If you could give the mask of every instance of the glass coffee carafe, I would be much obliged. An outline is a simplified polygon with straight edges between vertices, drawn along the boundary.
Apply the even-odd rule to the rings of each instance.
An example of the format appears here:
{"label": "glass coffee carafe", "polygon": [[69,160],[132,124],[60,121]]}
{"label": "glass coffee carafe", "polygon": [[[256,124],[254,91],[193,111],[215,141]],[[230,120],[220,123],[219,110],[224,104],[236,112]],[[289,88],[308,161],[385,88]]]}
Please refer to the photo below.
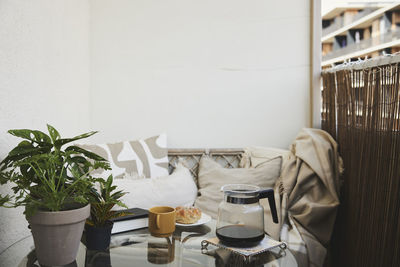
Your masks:
{"label": "glass coffee carafe", "polygon": [[224,186],[221,188],[224,193],[224,199],[220,204],[218,210],[218,214],[216,230],[216,234],[220,241],[226,245],[240,247],[249,247],[257,245],[264,237],[264,208],[259,204],[259,199],[268,198],[272,216],[275,223],[278,223],[277,213],[276,209],[273,189],[266,189],[262,190],[258,186],[242,184],[230,184]]}

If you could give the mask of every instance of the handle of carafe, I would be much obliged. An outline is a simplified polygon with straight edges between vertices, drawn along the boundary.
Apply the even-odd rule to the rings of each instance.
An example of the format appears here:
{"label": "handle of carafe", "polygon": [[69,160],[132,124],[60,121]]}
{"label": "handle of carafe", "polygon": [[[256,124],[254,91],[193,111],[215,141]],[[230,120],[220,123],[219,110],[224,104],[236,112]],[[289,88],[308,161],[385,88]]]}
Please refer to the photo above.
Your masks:
{"label": "handle of carafe", "polygon": [[278,223],[277,209],[276,208],[275,202],[274,193],[273,189],[264,189],[259,192],[259,199],[266,198],[268,198],[268,200],[272,216],[273,220],[274,223]]}

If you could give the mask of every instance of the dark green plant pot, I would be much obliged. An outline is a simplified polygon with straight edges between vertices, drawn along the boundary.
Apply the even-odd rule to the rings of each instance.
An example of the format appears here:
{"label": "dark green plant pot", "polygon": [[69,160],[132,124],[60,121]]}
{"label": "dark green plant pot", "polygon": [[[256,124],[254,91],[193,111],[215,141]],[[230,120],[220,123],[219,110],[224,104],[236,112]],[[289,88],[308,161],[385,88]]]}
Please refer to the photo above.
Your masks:
{"label": "dark green plant pot", "polygon": [[113,226],[113,222],[109,221],[107,221],[105,226],[101,227],[97,227],[86,224],[85,225],[86,245],[87,249],[94,250],[104,250],[108,249],[110,245],[111,235],[111,231]]}
{"label": "dark green plant pot", "polygon": [[95,250],[90,250],[88,249],[86,250],[85,267],[112,267],[111,263],[110,252],[109,250],[101,250],[103,251]]}

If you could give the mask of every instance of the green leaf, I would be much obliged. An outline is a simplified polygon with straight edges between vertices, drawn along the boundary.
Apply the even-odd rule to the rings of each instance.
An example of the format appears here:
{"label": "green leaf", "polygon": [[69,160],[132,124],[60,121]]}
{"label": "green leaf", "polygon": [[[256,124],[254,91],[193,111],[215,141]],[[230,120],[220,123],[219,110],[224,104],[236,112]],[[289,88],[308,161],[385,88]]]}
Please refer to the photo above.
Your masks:
{"label": "green leaf", "polygon": [[53,145],[55,142],[55,141],[59,140],[61,137],[58,131],[52,126],[48,124],[47,123],[48,132],[49,132]]}
{"label": "green leaf", "polygon": [[[31,157],[39,154],[48,153],[51,151],[51,146],[50,146],[46,144],[42,147],[34,147],[32,146],[30,147],[24,142],[31,143],[27,141],[22,141],[19,145],[9,152],[9,155],[1,162],[0,163],[0,171],[4,171],[7,168],[14,164],[18,161],[23,159],[27,157]],[[21,146],[21,143],[25,143],[23,144]]]}
{"label": "green leaf", "polygon": [[119,191],[115,192],[114,195],[113,193],[111,197],[114,199],[119,199],[125,195],[127,194],[127,192]]}
{"label": "green leaf", "polygon": [[122,201],[117,201],[115,204],[121,207],[128,209],[128,206],[121,202]]}
{"label": "green leaf", "polygon": [[50,144],[51,146],[51,141],[50,137],[46,134],[42,132],[37,130],[21,129],[15,129],[13,130],[9,130],[8,133],[10,133],[12,135],[35,142],[41,145],[46,144]]}
{"label": "green leaf", "polygon": [[33,180],[33,178],[35,174],[33,169],[28,165],[22,165],[21,167],[20,165],[20,170],[22,175],[27,178],[29,178]]}
{"label": "green leaf", "polygon": [[25,156],[37,154],[42,153],[46,153],[51,151],[51,145],[44,144],[44,146],[42,147],[36,146],[35,148],[31,142],[27,141],[22,141],[13,149],[9,152],[8,157],[11,158],[15,156],[20,156],[25,155]]}
{"label": "green leaf", "polygon": [[111,191],[110,188],[113,182],[113,177],[114,176],[110,175],[109,176],[106,183],[106,189],[108,189],[108,191]]}
{"label": "green leaf", "polygon": [[85,164],[88,162],[86,158],[82,156],[77,156],[69,158],[69,162],[71,163],[80,164],[86,165]]}
{"label": "green leaf", "polygon": [[122,213],[111,210],[116,205],[126,208],[129,208],[119,200],[126,193],[122,191],[118,191],[114,192],[117,188],[113,183],[113,177],[111,174],[106,180],[99,178],[93,179],[100,184],[100,192],[96,191],[93,191],[92,198],[90,199],[91,207],[91,218],[92,222],[96,225],[102,225],[106,222],[104,221],[121,216]]}
{"label": "green leaf", "polygon": [[4,172],[0,172],[0,184],[4,184],[8,182],[10,180],[11,176],[9,173]]}
{"label": "green leaf", "polygon": [[20,155],[18,154],[28,153],[36,149],[31,142],[25,140],[23,141],[22,141],[13,149],[8,153],[9,156]]}
{"label": "green leaf", "polygon": [[69,146],[66,150],[66,151],[71,152],[73,152],[77,154],[82,154],[87,157],[94,160],[99,161],[107,161],[107,160],[97,154],[94,153],[84,149],[77,146]]}
{"label": "green leaf", "polygon": [[10,201],[10,196],[8,195],[4,196],[4,197],[0,195],[0,207],[5,205],[6,203]]}
{"label": "green leaf", "polygon": [[98,169],[111,170],[111,169],[110,165],[108,161],[95,161],[92,166],[94,170],[95,169]]}
{"label": "green leaf", "polygon": [[76,201],[76,202],[84,204],[87,203],[87,199],[82,196],[78,196],[73,199]]}
{"label": "green leaf", "polygon": [[91,132],[85,133],[81,135],[76,136],[72,138],[63,139],[59,139],[55,141],[54,146],[58,149],[59,149],[64,145],[71,142],[82,139],[89,137],[97,133],[97,131],[93,131]]}

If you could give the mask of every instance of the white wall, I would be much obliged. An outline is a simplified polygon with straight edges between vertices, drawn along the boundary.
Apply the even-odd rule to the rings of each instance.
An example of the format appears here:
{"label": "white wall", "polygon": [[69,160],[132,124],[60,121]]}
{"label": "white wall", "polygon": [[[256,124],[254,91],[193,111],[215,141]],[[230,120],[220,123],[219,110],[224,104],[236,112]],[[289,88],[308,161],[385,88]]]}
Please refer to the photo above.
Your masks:
{"label": "white wall", "polygon": [[[6,130],[14,128],[32,128],[45,130],[45,123],[53,124],[66,137],[92,129],[103,131],[93,141],[112,141],[142,137],[163,132],[168,133],[170,147],[242,147],[252,145],[287,147],[300,128],[308,124],[309,110],[309,0],[276,1],[256,0],[250,1],[240,0],[94,0],[0,0],[0,161],[19,140],[6,134]],[[21,209],[0,210],[0,252],[11,243],[28,233],[25,220],[14,218],[22,213]]]}
{"label": "white wall", "polygon": [[260,145],[286,148],[301,128],[309,124],[309,56],[310,36],[309,32],[310,8],[308,0],[267,1],[263,0],[162,0],[93,0],[91,4],[91,118],[93,128],[103,131],[95,140],[104,142],[144,137],[164,131],[168,134],[170,147],[242,147],[252,145]]}
{"label": "white wall", "polygon": [[[89,129],[89,84],[89,1],[75,0],[0,0],[0,161],[4,158],[10,149],[17,144],[20,140],[6,133],[7,129],[20,128],[46,129],[46,123],[52,124],[66,137],[77,134]],[[6,209],[0,208],[0,252],[8,245],[29,233],[26,222],[22,215],[23,209]],[[6,189],[1,187],[2,193]]]}

